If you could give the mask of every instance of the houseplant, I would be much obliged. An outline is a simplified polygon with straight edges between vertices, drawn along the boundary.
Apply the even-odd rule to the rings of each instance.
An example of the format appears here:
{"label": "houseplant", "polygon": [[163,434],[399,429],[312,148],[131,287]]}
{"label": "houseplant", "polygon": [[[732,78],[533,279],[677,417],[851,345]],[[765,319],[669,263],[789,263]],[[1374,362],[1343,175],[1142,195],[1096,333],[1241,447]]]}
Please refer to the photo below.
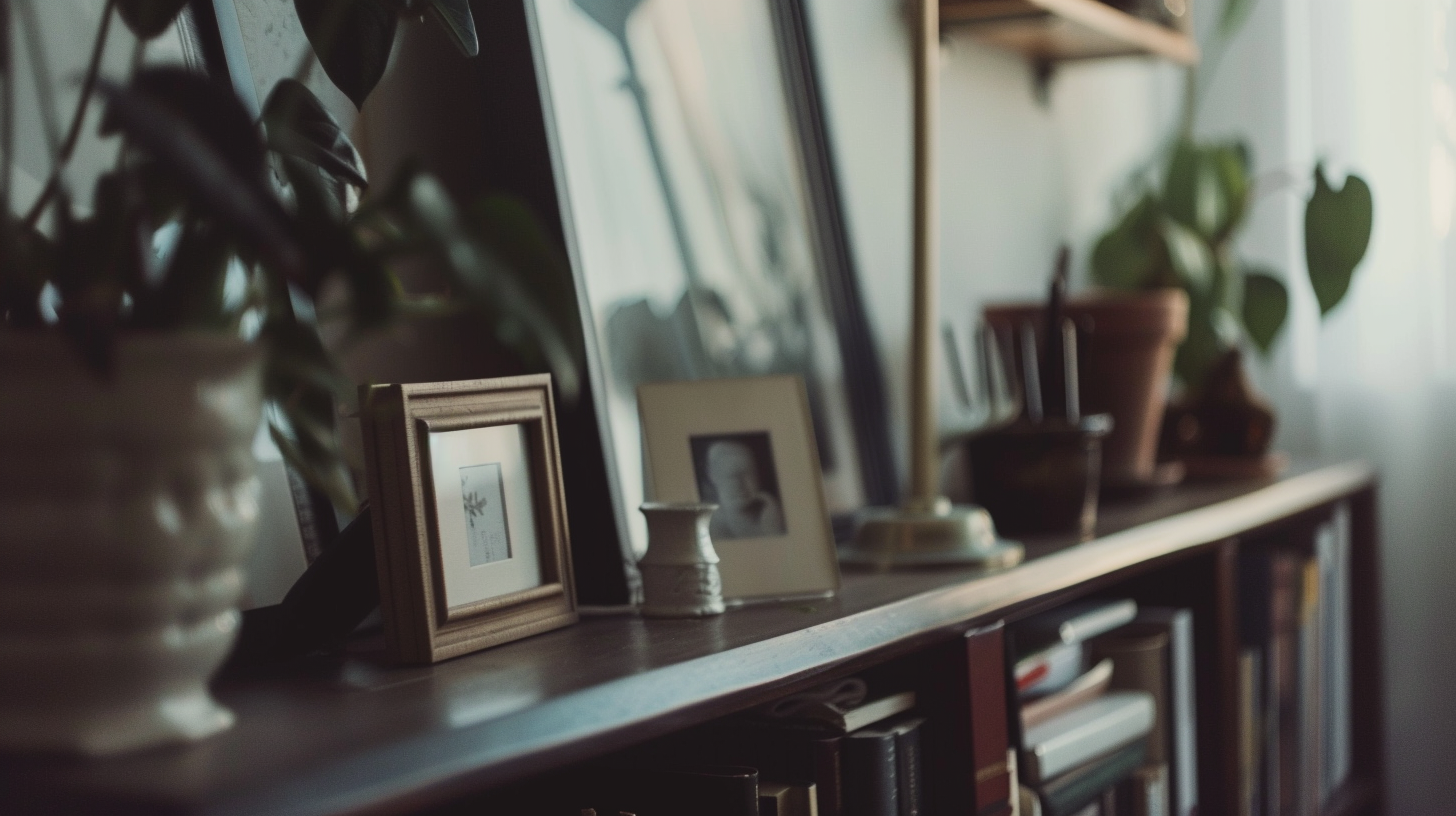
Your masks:
{"label": "houseplant", "polygon": [[[1164,424],[1164,454],[1192,460],[1212,456],[1260,459],[1272,436],[1273,415],[1246,383],[1240,350],[1247,342],[1267,355],[1285,324],[1290,296],[1279,274],[1238,257],[1235,243],[1256,196],[1271,186],[1255,179],[1251,151],[1243,140],[1202,141],[1193,134],[1200,91],[1252,8],[1253,0],[1225,0],[1205,63],[1207,70],[1187,69],[1181,123],[1162,156],[1136,178],[1127,206],[1096,245],[1090,264],[1093,281],[1111,289],[1137,292],[1177,287],[1187,293],[1189,306],[1188,335],[1179,347],[1173,368],[1185,391]],[[1321,163],[1313,167],[1304,223],[1307,270],[1323,317],[1340,303],[1367,248],[1372,228],[1373,204],[1370,188],[1359,176],[1349,175],[1338,188],[1332,185]]]}
{"label": "houseplant", "polygon": [[[15,215],[8,171],[0,177],[0,462],[0,749],[104,753],[214,733],[232,722],[205,686],[235,636],[243,557],[251,542],[259,495],[250,448],[265,402],[273,437],[292,466],[344,507],[356,502],[333,430],[335,393],[348,388],[303,308],[328,281],[339,280],[347,292],[340,318],[354,334],[377,330],[408,314],[472,307],[495,322],[501,341],[556,372],[561,392],[572,393],[577,384],[574,355],[528,290],[531,282],[501,259],[531,256],[511,244],[533,236],[502,227],[520,214],[500,207],[480,209],[486,223],[463,218],[435,179],[410,168],[353,208],[367,180],[360,156],[323,106],[298,80],[281,82],[254,123],[226,83],[173,68],[141,68],[124,85],[99,79],[98,67],[113,14],[144,43],[170,27],[186,0],[107,0],[74,119],[64,131],[42,88],[40,111],[15,112],[10,29],[38,43],[34,6],[0,1],[0,167],[10,168],[16,118],[39,115],[51,137],[54,172],[34,206]],[[432,9],[468,54],[475,37],[465,0],[296,0],[296,10],[324,71],[359,105],[385,70],[397,16]],[[122,142],[116,161],[89,192],[67,189],[64,170],[94,96],[106,106],[100,128]],[[452,282],[451,299],[403,294],[390,268],[401,259],[430,258]]]}

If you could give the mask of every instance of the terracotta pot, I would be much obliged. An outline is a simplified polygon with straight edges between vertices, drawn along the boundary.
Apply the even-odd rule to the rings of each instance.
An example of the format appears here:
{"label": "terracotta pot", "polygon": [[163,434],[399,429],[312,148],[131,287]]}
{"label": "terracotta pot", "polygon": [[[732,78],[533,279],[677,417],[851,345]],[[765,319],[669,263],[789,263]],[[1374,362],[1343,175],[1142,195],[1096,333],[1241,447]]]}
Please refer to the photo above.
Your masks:
{"label": "terracotta pot", "polygon": [[[1064,313],[1076,323],[1078,339],[1079,387],[1083,414],[1109,413],[1113,418],[1113,429],[1103,444],[1103,484],[1126,485],[1145,483],[1154,478],[1159,434],[1174,353],[1187,332],[1188,299],[1181,289],[1165,289],[1138,293],[1100,292],[1068,300]],[[1031,321],[1041,339],[1044,307],[1041,303],[986,306],[986,321],[1002,332]]]}
{"label": "terracotta pot", "polygon": [[206,684],[229,651],[238,629],[243,560],[253,541],[260,492],[251,447],[261,413],[261,361],[254,346],[211,335],[150,335],[120,340],[115,373],[106,382],[82,367],[74,350],[54,334],[0,334],[0,554],[0,750],[106,754],[155,744],[201,738],[231,726],[233,715],[214,701]]}

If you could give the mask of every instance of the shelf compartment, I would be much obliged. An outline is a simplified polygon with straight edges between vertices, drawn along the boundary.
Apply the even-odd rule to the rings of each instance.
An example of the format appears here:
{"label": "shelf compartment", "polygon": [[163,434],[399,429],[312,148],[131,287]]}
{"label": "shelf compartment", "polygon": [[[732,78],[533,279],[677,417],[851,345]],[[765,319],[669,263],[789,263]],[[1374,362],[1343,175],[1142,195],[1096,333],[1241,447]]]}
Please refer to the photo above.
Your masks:
{"label": "shelf compartment", "polygon": [[940,14],[943,27],[965,27],[977,38],[994,45],[1019,52],[1038,62],[1049,62],[1133,55],[1154,55],[1185,65],[1195,64],[1199,58],[1198,46],[1190,34],[1133,16],[1096,0],[941,0]]}

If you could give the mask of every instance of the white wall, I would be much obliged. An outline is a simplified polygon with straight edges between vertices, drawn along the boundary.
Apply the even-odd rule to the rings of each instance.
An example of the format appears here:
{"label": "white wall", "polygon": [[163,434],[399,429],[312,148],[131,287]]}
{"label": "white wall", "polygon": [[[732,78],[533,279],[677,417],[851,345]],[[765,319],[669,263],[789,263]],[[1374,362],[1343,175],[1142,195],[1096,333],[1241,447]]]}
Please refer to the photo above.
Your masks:
{"label": "white wall", "polygon": [[[1175,114],[1180,71],[1149,59],[1129,58],[1067,65],[1056,71],[1048,105],[1036,101],[1032,68],[1026,59],[976,42],[965,30],[954,30],[943,40],[939,179],[941,184],[942,318],[965,332],[977,321],[982,302],[1042,296],[1058,246],[1068,240],[1074,249],[1074,268],[1081,269],[1090,244],[1109,217],[1111,195],[1146,156]],[[900,0],[808,0],[814,41],[853,249],[868,310],[882,350],[901,456],[904,461],[909,293],[911,186],[911,111],[910,36]],[[942,394],[942,424],[954,424],[949,399]]]}

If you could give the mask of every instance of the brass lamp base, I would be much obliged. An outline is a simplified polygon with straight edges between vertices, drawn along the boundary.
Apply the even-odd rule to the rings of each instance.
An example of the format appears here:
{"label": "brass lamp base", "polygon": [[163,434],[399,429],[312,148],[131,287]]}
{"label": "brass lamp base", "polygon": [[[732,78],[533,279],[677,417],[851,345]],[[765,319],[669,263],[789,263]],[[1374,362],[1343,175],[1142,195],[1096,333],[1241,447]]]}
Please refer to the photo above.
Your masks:
{"label": "brass lamp base", "polygon": [[884,569],[895,567],[966,566],[990,570],[1005,569],[1019,564],[1024,556],[1024,547],[1019,543],[997,537],[990,514],[982,507],[970,505],[952,505],[945,497],[928,504],[911,502],[900,508],[870,508],[862,517],[853,543],[839,553],[843,563],[878,567]]}

